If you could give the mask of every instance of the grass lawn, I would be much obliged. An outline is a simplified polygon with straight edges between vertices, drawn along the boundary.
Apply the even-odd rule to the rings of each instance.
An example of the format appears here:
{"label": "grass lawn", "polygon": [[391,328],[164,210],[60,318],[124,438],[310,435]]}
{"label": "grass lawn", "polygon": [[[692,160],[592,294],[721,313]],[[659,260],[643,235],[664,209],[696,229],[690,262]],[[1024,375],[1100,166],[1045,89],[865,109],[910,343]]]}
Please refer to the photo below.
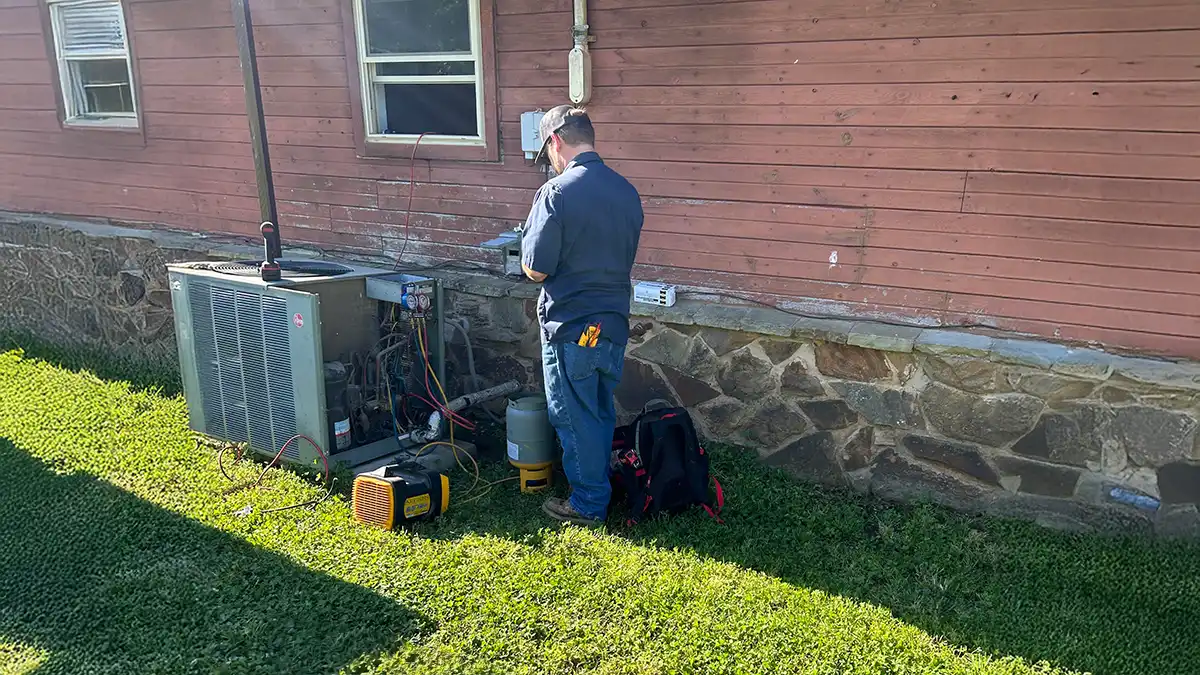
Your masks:
{"label": "grass lawn", "polygon": [[[257,511],[322,494],[314,484],[288,472],[273,469],[258,490],[229,493],[210,449],[193,442],[181,399],[10,352],[0,354],[0,674],[29,673],[823,673],[1200,673],[1200,545],[1065,535],[1023,524],[969,518],[932,507],[905,508],[803,485],[735,450],[715,451],[714,464],[729,495],[727,526],[690,516],[604,533],[548,525],[539,512],[540,498],[522,496],[511,483],[415,532],[389,533],[356,524],[340,495],[316,507],[264,515]],[[245,463],[235,468],[238,480],[256,477],[258,468]],[[492,464],[486,473],[501,476],[507,469]]]}

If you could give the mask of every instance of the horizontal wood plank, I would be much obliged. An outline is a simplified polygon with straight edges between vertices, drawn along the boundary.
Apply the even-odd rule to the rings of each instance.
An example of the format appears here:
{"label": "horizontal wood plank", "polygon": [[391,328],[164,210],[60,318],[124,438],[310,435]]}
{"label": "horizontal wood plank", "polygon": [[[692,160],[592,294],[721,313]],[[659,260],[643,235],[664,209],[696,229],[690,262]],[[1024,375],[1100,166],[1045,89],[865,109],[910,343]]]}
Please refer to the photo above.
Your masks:
{"label": "horizontal wood plank", "polygon": [[[172,86],[204,85],[215,86],[241,86],[242,77],[236,52],[230,56],[199,58],[189,56],[157,59],[147,58],[139,60],[139,73],[144,84]],[[301,58],[259,55],[257,59],[261,84],[264,88],[293,86],[304,87],[330,87],[347,88],[348,80],[344,56],[317,56]],[[0,82],[4,74],[0,70]]]}
{"label": "horizontal wood plank", "polygon": [[0,40],[19,35],[41,35],[41,21],[39,11],[36,5],[25,4],[25,6],[7,7],[0,8]]}
{"label": "horizontal wood plank", "polygon": [[47,54],[45,38],[39,33],[12,35],[5,35],[0,41],[0,63],[17,60],[24,60],[45,59]]}
{"label": "horizontal wood plank", "polygon": [[629,160],[609,160],[613,168],[629,178],[728,184],[747,184],[770,186],[818,186],[870,188],[890,190],[910,190],[961,193],[966,173],[957,171],[920,171],[896,169],[865,169],[793,164],[761,165],[737,164],[699,164]]}
{"label": "horizontal wood plank", "polygon": [[[602,104],[603,91],[597,94],[592,117],[597,124],[615,123],[636,124],[746,124],[765,123],[791,125],[834,125],[923,127],[927,126],[1010,127],[1125,131],[1130,128],[1144,130],[1200,133],[1200,116],[1194,107],[1132,107],[1014,106],[862,105],[844,106],[822,105],[804,106],[770,105],[749,107],[732,105],[648,105],[625,107]],[[502,111],[504,121],[517,119],[529,106],[505,106]]]}
{"label": "horizontal wood plank", "polygon": [[[257,214],[259,210],[256,197],[216,193],[191,192],[180,188],[172,189],[146,188],[107,184],[73,179],[69,183],[71,199],[95,203],[99,211],[96,215],[105,215],[104,210],[111,206],[124,206],[141,208],[146,210],[203,215],[208,214],[218,217],[239,217],[248,214]],[[37,196],[46,196],[57,191],[62,194],[61,187],[38,177],[20,176],[9,176],[4,180],[8,189]]]}
{"label": "horizontal wood plank", "polygon": [[1022,215],[1069,219],[1113,222],[1175,225],[1189,229],[1200,238],[1200,204],[1183,204],[1152,202],[1139,202],[1026,195],[966,194],[963,209],[967,212],[1009,215]]}
{"label": "horizontal wood plank", "polygon": [[[762,276],[729,274],[712,271],[703,272],[642,263],[635,268],[636,277],[713,289],[726,289],[736,296],[747,297],[796,311],[818,312],[819,316],[857,316],[901,322],[958,326],[980,326],[1076,341],[1103,340],[1105,344],[1158,354],[1200,355],[1200,339],[1167,335],[1149,330],[1114,330],[1088,325],[1077,325],[1058,320],[1043,321],[1009,317],[988,311],[979,311],[977,301],[955,302],[947,298],[924,305],[921,300],[926,294],[914,291],[881,289],[864,285],[848,286],[810,281],[780,280]],[[1145,318],[1143,326],[1153,326],[1153,316],[1137,315]]]}
{"label": "horizontal wood plank", "polygon": [[[159,205],[152,206],[125,203],[118,199],[106,199],[88,195],[68,200],[61,195],[50,194],[33,186],[21,186],[19,195],[8,191],[13,189],[5,185],[0,191],[0,203],[11,204],[15,210],[56,214],[86,218],[97,218],[123,222],[143,223],[204,231],[216,231],[220,233],[243,234],[257,237],[261,243],[261,235],[257,233],[259,221],[259,210],[251,212],[211,208],[202,213],[193,206],[186,206],[179,210]],[[230,223],[229,229],[220,226],[224,223]]]}
{"label": "horizontal wood plank", "polygon": [[[764,223],[810,225],[834,228],[911,231],[944,234],[963,234],[993,237],[1012,237],[1034,240],[1079,241],[1110,245],[1123,240],[1126,245],[1148,248],[1177,248],[1189,251],[1200,251],[1200,242],[1189,228],[1065,221],[1048,219],[967,213],[953,214],[881,209],[841,208],[822,206],[666,198],[648,198],[643,200],[645,213],[720,220],[731,224],[748,221]],[[1131,239],[1136,232],[1142,234]]]}
{"label": "horizontal wood plank", "polygon": [[83,158],[155,165],[166,171],[175,166],[207,167],[217,169],[253,169],[252,155],[248,144],[243,145],[244,153],[209,152],[202,146],[219,144],[153,140],[145,148],[139,143],[120,144],[131,135],[122,134],[117,138],[80,143],[68,135],[47,135],[40,138],[36,135],[0,131],[0,152],[31,157],[43,157],[67,160]]}
{"label": "horizontal wood plank", "polygon": [[50,182],[59,181],[65,193],[75,181],[130,187],[176,189],[196,192],[257,197],[252,170],[139,163],[125,161],[87,158],[64,158],[5,154],[0,148],[0,166],[9,167],[8,171],[22,177],[40,176]]}
{"label": "horizontal wood plank", "polygon": [[47,83],[38,85],[12,85],[0,84],[0,110],[15,110],[52,111],[56,109],[56,94],[54,85]]}
{"label": "horizontal wood plank", "polygon": [[[690,2],[659,0],[651,4],[634,0],[603,0],[589,4],[592,20],[599,18],[604,29],[746,23],[750,21],[780,21],[802,17],[890,17],[916,15],[991,13],[1001,9],[1012,12],[1046,9],[1046,4],[1037,0],[1006,0],[1000,5],[982,0],[943,0],[937,3],[898,3],[881,0],[860,1],[851,6],[832,0],[806,0],[802,2],[787,0],[695,0]],[[570,18],[573,6],[569,0],[506,0],[498,9],[498,26],[503,30],[519,32],[539,32],[539,22],[512,15],[537,14],[544,18]],[[1060,9],[1086,9],[1120,7],[1141,7],[1185,3],[1160,0],[1058,0],[1053,5]]]}
{"label": "horizontal wood plank", "polygon": [[[752,125],[656,124],[607,124],[596,126],[597,142],[602,145],[615,142],[668,143],[721,146],[732,145],[750,145],[841,148],[884,148],[962,150],[990,150],[1131,155],[1192,156],[1200,154],[1200,134],[1129,131],[1086,131],[1063,129],[1044,129],[925,127],[794,126],[771,124]],[[501,126],[504,139],[520,139],[519,123],[507,122]]]}
{"label": "horizontal wood plank", "polygon": [[[1132,246],[1157,249],[1173,249],[1193,252],[1200,251],[1200,242],[1192,231],[1187,228],[1100,222],[1056,220],[1034,217],[1008,216],[969,213],[955,214],[941,214],[907,211],[875,210],[872,222],[874,229],[890,229],[905,232],[907,237],[920,231],[934,236],[965,235],[1002,238],[1009,237],[1066,243],[1075,242],[1101,244],[1108,247],[1119,246]],[[1099,261],[1105,264],[1111,264],[1109,257]],[[805,218],[797,217],[797,222],[804,222]]]}
{"label": "horizontal wood plank", "polygon": [[[994,83],[963,85],[959,84],[847,85],[746,85],[735,88],[720,86],[625,87],[604,89],[598,97],[605,105],[620,106],[850,106],[859,107],[888,106],[943,106],[950,108],[973,106],[1036,108],[1047,107],[1083,108],[1200,107],[1200,81],[1190,82],[1124,83]],[[503,89],[501,96],[502,105],[531,107],[550,99],[559,92],[556,88]]]}
{"label": "horizontal wood plank", "polygon": [[[1192,272],[1172,272],[1149,269],[1124,269],[1116,276],[1111,268],[1096,265],[1055,262],[1048,264],[1028,256],[1029,250],[1010,244],[981,255],[877,248],[872,240],[873,232],[847,233],[846,239],[858,238],[857,245],[831,247],[839,253],[836,264],[829,262],[829,246],[736,237],[736,231],[728,231],[721,236],[651,230],[644,233],[647,247],[698,254],[715,251],[744,259],[748,271],[786,277],[810,278],[842,283],[871,283],[872,278],[889,278],[885,286],[950,291],[965,280],[987,277],[1001,282],[989,292],[1024,298],[1052,298],[1068,293],[1085,305],[1139,307],[1169,314],[1187,312],[1200,306],[1200,289],[1195,288],[1197,275]],[[1154,251],[1141,250],[1127,251],[1126,262],[1131,268],[1154,258]],[[1014,253],[1025,257],[999,257]]]}
{"label": "horizontal wood plank", "polygon": [[766,153],[748,152],[746,148],[733,146],[654,143],[608,143],[601,148],[605,156],[617,160],[641,160],[661,162],[726,164],[737,163],[771,166],[792,163],[813,166],[952,171],[995,171],[1095,176],[1191,179],[1200,174],[1200,156],[1162,156],[1012,151],[985,149],[942,149],[860,148],[852,146],[837,149],[829,147],[777,147]]}
{"label": "horizontal wood plank", "polygon": [[[142,99],[143,110],[152,113],[229,114],[231,110],[244,110],[245,100],[243,91],[230,87],[155,87],[144,87]],[[304,92],[327,92],[332,88],[275,87],[262,93],[264,114],[268,116],[288,117],[338,118],[347,119],[351,118],[351,106],[345,95],[345,90],[334,90],[342,94],[342,100],[333,102],[298,100]],[[294,94],[287,94],[292,88],[299,91]]]}
{"label": "horizontal wood plank", "polygon": [[[137,35],[137,51],[143,58],[157,59],[226,57],[237,55],[236,34],[231,24],[229,27],[188,29],[164,31],[152,31]],[[254,33],[256,53],[262,57],[300,57],[345,56],[342,26],[338,24],[286,26],[255,25]]]}
{"label": "horizontal wood plank", "polygon": [[[1091,58],[1136,60],[1151,57],[1196,57],[1194,46],[1200,38],[1200,31],[1170,31],[1041,35],[1002,35],[975,37],[933,37],[815,42],[790,42],[756,45],[705,45],[685,47],[662,47],[651,44],[614,50],[598,42],[590,51],[593,68],[597,71],[655,68],[669,70],[749,63],[764,66],[932,61],[962,61],[967,54],[974,60],[986,62],[1013,59],[1026,63]],[[501,53],[497,59],[503,71],[535,70],[552,71],[564,68],[561,51],[544,49],[539,51]]]}
{"label": "horizontal wood plank", "polygon": [[[1199,57],[1152,57],[1133,59],[1117,57],[1048,60],[1035,58],[994,60],[899,61],[852,63],[799,63],[776,66],[745,65],[739,60],[725,66],[642,68],[599,70],[593,73],[593,87],[705,85],[714,86],[880,84],[907,83],[1048,82],[1175,81],[1195,81]],[[565,68],[558,70],[518,70],[506,72],[502,80],[507,87],[536,87],[559,86],[565,91],[567,76]]]}
{"label": "horizontal wood plank", "polygon": [[1200,204],[1200,177],[1194,180],[1153,180],[1017,174],[998,172],[970,173],[967,182],[967,194],[1028,195],[1066,197],[1082,199],[1127,202],[1162,202],[1174,204]]}
{"label": "horizontal wood plank", "polygon": [[15,60],[0,60],[0,85],[42,85],[54,81],[50,62],[45,56],[44,50],[39,58],[35,58]]}
{"label": "horizontal wood plank", "polygon": [[[233,27],[233,21],[229,3],[221,0],[165,0],[152,2],[138,2],[130,4],[131,22],[134,30],[139,34],[152,31],[173,31]],[[251,6],[256,35],[260,26],[299,26],[317,24],[340,24],[340,12],[336,3],[322,0],[289,0],[285,2],[271,0],[267,2],[254,2]]]}
{"label": "horizontal wood plank", "polygon": [[[1069,263],[1094,266],[1094,270],[1086,270],[1090,284],[1128,286],[1123,271],[1147,269],[1195,274],[1200,262],[1200,250],[1175,249],[1168,246],[1170,242],[1152,232],[1135,232],[1143,237],[1137,241],[1138,246],[1115,247],[1109,244],[1023,237],[913,231],[879,227],[861,228],[843,228],[812,224],[737,221],[679,216],[654,216],[646,224],[647,232],[669,232],[714,238],[733,236],[779,244],[799,243],[811,249],[804,256],[817,261],[828,261],[834,252],[839,252],[839,260],[856,259],[861,249],[942,253],[989,257],[1004,257],[1046,265]],[[1189,288],[1185,277],[1151,275],[1138,278],[1146,280],[1137,288],[1153,291],[1160,290],[1160,284],[1173,284],[1187,293],[1197,294],[1200,290]]]}
{"label": "horizontal wood plank", "polygon": [[[680,252],[675,250],[648,248],[639,250],[639,261],[651,264],[694,269],[699,268],[739,274],[751,274],[772,278],[788,278],[780,270],[790,267],[808,272],[815,281],[853,286],[864,284],[887,289],[889,277],[896,280],[895,287],[925,291],[935,297],[954,290],[950,297],[959,298],[989,290],[996,292],[997,285],[994,278],[972,278],[965,275],[949,275],[891,270],[875,272],[873,267],[861,278],[849,283],[839,280],[828,280],[815,276],[822,265],[807,265],[770,260],[763,260],[712,252]],[[983,295],[969,304],[974,307],[990,308],[990,313],[1026,318],[1074,323],[1124,330],[1144,329],[1146,318],[1122,309],[1070,304],[1054,299],[1017,299]],[[1156,331],[1173,335],[1188,336],[1200,333],[1200,312],[1189,315],[1153,313]],[[1188,296],[1191,300],[1180,304],[1192,311],[1200,307],[1200,297]],[[1044,294],[1047,284],[1031,284]],[[1096,290],[1081,295],[1096,297]]]}
{"label": "horizontal wood plank", "polygon": [[[656,45],[664,47],[706,45],[739,45],[895,38],[988,36],[999,35],[1034,35],[1200,29],[1200,10],[1193,4],[1169,6],[1034,10],[1030,11],[959,14],[948,12],[929,15],[901,16],[882,18],[846,18],[796,17],[789,21],[751,22],[739,26],[719,25],[676,28],[670,27],[620,28],[604,32],[605,48],[620,48]],[[499,33],[495,42],[499,51],[520,51],[544,48],[544,40],[529,40],[527,35]]]}

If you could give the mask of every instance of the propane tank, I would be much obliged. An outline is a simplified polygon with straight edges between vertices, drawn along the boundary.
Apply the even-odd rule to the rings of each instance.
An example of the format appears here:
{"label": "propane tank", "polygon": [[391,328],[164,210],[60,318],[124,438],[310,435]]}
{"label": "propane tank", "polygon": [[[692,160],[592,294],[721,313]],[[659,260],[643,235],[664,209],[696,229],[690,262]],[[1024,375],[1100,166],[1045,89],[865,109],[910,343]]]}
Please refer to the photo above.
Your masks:
{"label": "propane tank", "polygon": [[347,393],[349,372],[344,363],[331,361],[323,364],[329,438],[328,445],[331,454],[349,449],[352,443],[349,403]]}
{"label": "propane tank", "polygon": [[552,468],[555,458],[554,430],[549,420],[546,397],[540,393],[510,397],[506,412],[507,440],[507,453],[509,462],[520,471],[520,486],[522,492],[538,492],[550,486],[552,481]]}

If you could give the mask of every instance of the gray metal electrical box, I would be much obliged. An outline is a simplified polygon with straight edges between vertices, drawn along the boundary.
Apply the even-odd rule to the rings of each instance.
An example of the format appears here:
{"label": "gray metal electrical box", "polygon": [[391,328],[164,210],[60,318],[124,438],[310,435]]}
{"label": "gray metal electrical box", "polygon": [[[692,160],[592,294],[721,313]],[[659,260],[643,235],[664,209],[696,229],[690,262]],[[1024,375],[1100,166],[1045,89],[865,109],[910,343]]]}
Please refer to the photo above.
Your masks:
{"label": "gray metal electrical box", "polygon": [[526,159],[534,159],[542,146],[542,139],[540,138],[539,125],[545,113],[540,111],[526,112],[521,114],[521,144],[522,150],[525,154]]}
{"label": "gray metal electrical box", "polygon": [[493,239],[481,244],[481,248],[499,250],[502,254],[504,274],[514,276],[523,276],[521,257],[521,232],[510,231],[504,233]]}

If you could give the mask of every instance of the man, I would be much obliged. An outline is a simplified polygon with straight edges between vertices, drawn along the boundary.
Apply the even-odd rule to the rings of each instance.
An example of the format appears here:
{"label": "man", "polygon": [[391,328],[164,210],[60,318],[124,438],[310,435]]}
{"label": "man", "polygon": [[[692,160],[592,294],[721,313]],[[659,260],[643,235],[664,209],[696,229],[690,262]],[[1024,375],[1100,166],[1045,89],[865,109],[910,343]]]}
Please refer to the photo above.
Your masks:
{"label": "man", "polygon": [[629,331],[631,275],[644,218],[639,194],[628,181],[606,165],[594,149],[594,128],[585,111],[564,104],[547,112],[539,125],[543,144],[535,163],[550,163],[557,175],[539,189],[525,225],[522,244],[522,264],[526,277],[543,284],[537,307],[542,339],[543,367],[549,415],[564,448],[563,466],[572,490],[569,499],[551,498],[542,508],[556,520],[587,525],[603,523],[610,498],[609,461],[615,422],[614,391],[620,381]]}

